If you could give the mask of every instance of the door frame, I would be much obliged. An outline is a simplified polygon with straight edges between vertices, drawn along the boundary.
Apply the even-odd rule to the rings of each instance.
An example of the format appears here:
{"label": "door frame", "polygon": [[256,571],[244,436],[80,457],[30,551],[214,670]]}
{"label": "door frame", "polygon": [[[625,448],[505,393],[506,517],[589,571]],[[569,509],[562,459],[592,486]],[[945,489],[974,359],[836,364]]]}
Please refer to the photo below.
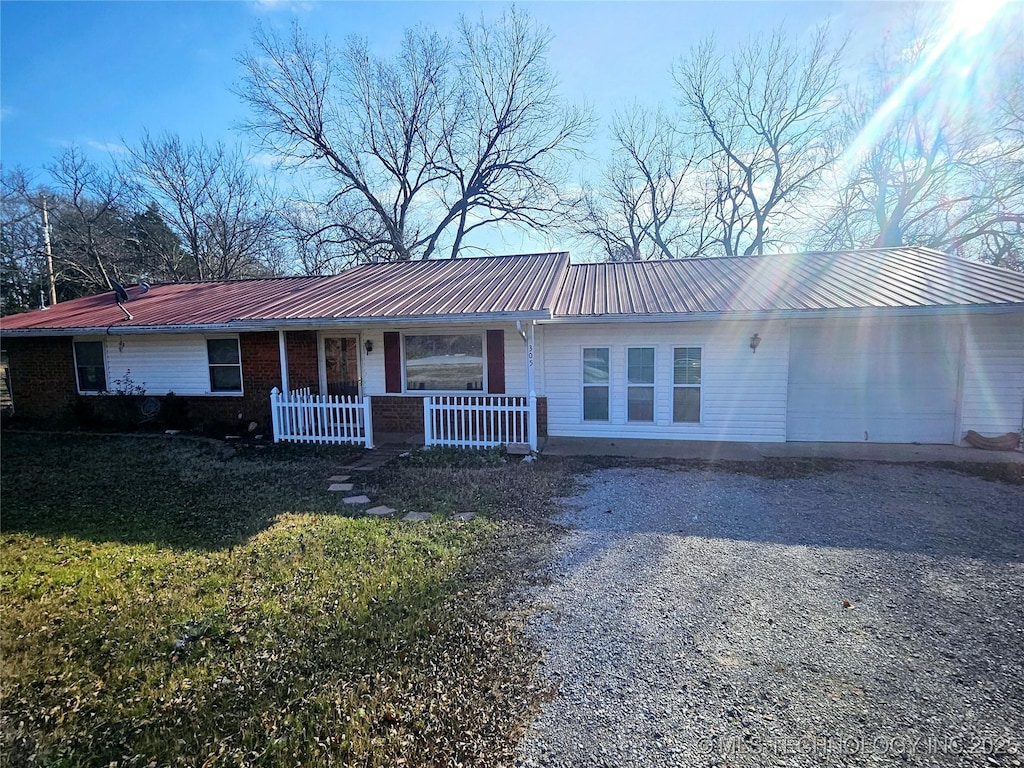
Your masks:
{"label": "door frame", "polygon": [[361,336],[358,331],[322,331],[317,331],[317,346],[318,376],[320,391],[323,395],[327,395],[327,379],[324,340],[328,338],[355,338],[356,360],[357,390],[359,399],[362,400],[364,396],[363,379],[363,366],[361,350]]}

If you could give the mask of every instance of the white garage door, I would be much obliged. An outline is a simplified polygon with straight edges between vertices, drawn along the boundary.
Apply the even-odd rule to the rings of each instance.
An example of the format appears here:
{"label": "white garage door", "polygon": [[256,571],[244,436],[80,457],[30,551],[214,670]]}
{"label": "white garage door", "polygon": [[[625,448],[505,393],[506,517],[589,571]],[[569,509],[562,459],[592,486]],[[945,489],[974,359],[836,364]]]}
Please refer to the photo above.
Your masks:
{"label": "white garage door", "polygon": [[953,442],[959,360],[959,333],[947,323],[914,321],[869,324],[853,321],[841,324],[794,327],[791,332],[787,422],[787,440],[794,441],[889,442],[949,443]]}

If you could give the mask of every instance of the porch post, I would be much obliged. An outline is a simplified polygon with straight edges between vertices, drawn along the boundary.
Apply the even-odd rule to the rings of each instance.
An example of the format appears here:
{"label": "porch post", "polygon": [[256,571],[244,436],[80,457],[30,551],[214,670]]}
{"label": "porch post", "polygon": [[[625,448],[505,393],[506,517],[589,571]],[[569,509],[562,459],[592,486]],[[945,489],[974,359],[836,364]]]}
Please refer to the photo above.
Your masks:
{"label": "porch post", "polygon": [[279,330],[279,353],[281,373],[282,391],[289,392],[288,373],[288,364],[286,342],[286,332],[283,330]]}
{"label": "porch post", "polygon": [[429,447],[433,445],[432,422],[431,396],[428,395],[423,397],[424,417],[424,446]]}
{"label": "porch post", "polygon": [[527,353],[527,380],[529,396],[529,444],[532,451],[537,451],[538,446],[537,423],[537,400],[535,388],[535,322],[531,320],[528,330],[528,338],[526,347]]}
{"label": "porch post", "polygon": [[372,405],[370,396],[363,397],[364,419],[364,428],[365,446],[368,450],[374,448],[373,439],[372,416]]}
{"label": "porch post", "polygon": [[272,424],[274,443],[279,442],[280,428],[280,415],[279,398],[281,394],[275,386],[271,391],[270,398],[271,406]]}

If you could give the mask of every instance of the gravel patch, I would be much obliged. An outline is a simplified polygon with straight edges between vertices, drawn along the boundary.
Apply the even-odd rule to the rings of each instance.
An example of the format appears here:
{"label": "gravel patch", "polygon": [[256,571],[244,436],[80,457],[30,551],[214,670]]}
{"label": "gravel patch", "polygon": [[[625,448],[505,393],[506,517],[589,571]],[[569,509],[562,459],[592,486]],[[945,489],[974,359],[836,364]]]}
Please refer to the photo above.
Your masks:
{"label": "gravel patch", "polygon": [[557,521],[571,529],[559,543],[547,584],[533,592],[537,612],[530,629],[542,650],[541,676],[551,681],[555,691],[521,741],[518,766],[688,766],[947,765],[1020,766],[1024,758],[1024,489],[935,468],[861,463],[805,478],[777,479],[704,470],[632,468],[596,470]]}

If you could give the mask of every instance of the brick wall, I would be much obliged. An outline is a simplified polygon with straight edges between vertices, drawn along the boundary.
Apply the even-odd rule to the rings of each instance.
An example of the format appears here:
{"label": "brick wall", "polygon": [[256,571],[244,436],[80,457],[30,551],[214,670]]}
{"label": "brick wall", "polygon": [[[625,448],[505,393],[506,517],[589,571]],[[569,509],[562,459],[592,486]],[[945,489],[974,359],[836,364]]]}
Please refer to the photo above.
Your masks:
{"label": "brick wall", "polygon": [[291,331],[286,333],[286,349],[287,353],[289,385],[290,389],[310,388],[314,394],[319,394],[319,363],[318,358],[317,335],[315,331]]}
{"label": "brick wall", "polygon": [[[80,400],[95,402],[95,396],[78,396],[75,377],[72,339],[68,337],[7,338],[2,345],[9,356],[12,390],[17,418],[35,422],[67,425],[73,421],[73,406]],[[240,423],[244,429],[250,421],[256,421],[260,432],[271,435],[269,399],[271,388],[282,386],[277,332],[239,334],[245,394],[241,397],[221,396],[180,396],[175,398],[187,408],[188,421],[195,427],[216,423],[230,425]],[[422,397],[376,395],[371,399],[374,432],[420,433],[424,432]],[[315,393],[319,390],[316,332],[288,332],[286,339],[289,361],[289,385],[294,388],[310,386]],[[537,401],[539,437],[547,436],[547,398],[541,397]]]}
{"label": "brick wall", "polygon": [[[423,402],[422,397],[408,396],[403,397],[374,395],[371,404],[374,433],[394,432],[399,433],[424,433]],[[547,397],[537,397],[538,436],[547,437]]]}
{"label": "brick wall", "polygon": [[371,413],[374,432],[378,434],[387,432],[410,433],[424,433],[423,402],[423,397],[409,396],[405,397],[374,395],[371,400]]}
{"label": "brick wall", "polygon": [[[74,366],[72,337],[7,338],[2,345],[9,355],[12,389],[17,419],[43,424],[67,426],[74,422],[75,405],[81,403],[95,410],[98,403],[95,395],[78,396]],[[263,433],[270,434],[271,427],[269,401],[270,389],[281,386],[278,339],[276,332],[240,334],[240,349],[243,368],[244,396],[178,396],[174,399],[185,408],[190,425],[197,427],[212,423],[230,424],[256,422]],[[313,359],[312,368],[315,373],[315,333],[312,340],[300,338],[296,342],[300,374],[308,378],[309,358],[308,347],[312,348]]]}
{"label": "brick wall", "polygon": [[239,334],[244,396],[181,396],[182,400],[187,401],[190,419],[196,427],[211,423],[232,424],[240,422],[246,427],[250,421],[256,421],[260,432],[269,435],[272,428],[271,424],[269,400],[271,388],[281,387],[281,375],[278,336],[276,332],[244,333]]}
{"label": "brick wall", "polygon": [[4,340],[3,349],[8,352],[11,375],[11,387],[16,417],[29,421],[56,422],[71,419],[71,404],[77,399],[77,386],[74,368],[72,337],[44,337],[40,338],[13,338]]}

